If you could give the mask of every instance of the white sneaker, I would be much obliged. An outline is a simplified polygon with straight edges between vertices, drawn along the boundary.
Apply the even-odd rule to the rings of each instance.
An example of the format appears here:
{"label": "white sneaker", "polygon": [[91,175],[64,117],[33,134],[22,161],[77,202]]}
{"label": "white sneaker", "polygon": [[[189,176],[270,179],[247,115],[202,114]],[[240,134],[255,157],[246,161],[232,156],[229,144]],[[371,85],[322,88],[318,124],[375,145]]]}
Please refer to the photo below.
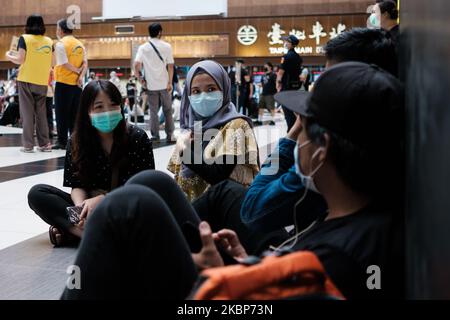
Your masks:
{"label": "white sneaker", "polygon": [[27,148],[23,147],[19,150],[24,153],[32,153],[36,152],[34,150],[34,148]]}
{"label": "white sneaker", "polygon": [[52,146],[49,142],[47,145],[41,147],[37,147],[37,150],[41,152],[52,152]]}

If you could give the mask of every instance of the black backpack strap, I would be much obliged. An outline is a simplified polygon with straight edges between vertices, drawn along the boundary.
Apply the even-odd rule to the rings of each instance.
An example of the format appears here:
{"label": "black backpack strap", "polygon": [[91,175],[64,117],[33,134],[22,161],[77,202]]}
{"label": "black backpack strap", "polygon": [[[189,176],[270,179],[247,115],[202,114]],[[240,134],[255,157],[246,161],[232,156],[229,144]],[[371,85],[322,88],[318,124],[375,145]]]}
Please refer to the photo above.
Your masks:
{"label": "black backpack strap", "polygon": [[149,42],[150,44],[153,48],[161,61],[165,64],[165,62],[161,55],[159,51],[154,44],[150,41]]}

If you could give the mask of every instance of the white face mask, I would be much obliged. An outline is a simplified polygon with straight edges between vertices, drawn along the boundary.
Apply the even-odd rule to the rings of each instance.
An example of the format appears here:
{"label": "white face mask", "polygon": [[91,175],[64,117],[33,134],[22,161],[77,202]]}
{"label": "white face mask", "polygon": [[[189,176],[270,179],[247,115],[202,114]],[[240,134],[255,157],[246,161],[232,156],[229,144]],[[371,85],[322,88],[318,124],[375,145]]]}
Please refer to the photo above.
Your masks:
{"label": "white face mask", "polygon": [[[309,175],[304,175],[301,170],[300,164],[299,157],[298,155],[301,148],[307,145],[312,142],[309,140],[299,146],[297,141],[297,143],[294,152],[295,165],[296,173],[300,178],[305,188],[320,194],[320,193],[315,185],[313,177],[316,172],[320,169],[323,164],[323,162],[316,167]],[[314,153],[311,158],[310,162],[318,155],[322,148],[318,148]]]}

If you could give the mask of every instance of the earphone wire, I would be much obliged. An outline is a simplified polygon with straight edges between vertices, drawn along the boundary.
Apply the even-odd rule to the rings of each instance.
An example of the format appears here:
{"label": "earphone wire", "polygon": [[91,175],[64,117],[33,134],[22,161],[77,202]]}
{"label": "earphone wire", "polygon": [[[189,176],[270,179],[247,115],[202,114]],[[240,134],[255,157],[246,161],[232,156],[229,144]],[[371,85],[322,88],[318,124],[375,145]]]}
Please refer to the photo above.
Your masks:
{"label": "earphone wire", "polygon": [[301,231],[299,231],[299,227],[298,226],[296,210],[298,206],[305,198],[307,194],[308,190],[308,186],[305,186],[305,190],[302,196],[299,201],[298,200],[294,206],[293,213],[293,217],[295,229],[295,235],[291,237],[278,246],[277,247],[271,246],[270,245],[270,249],[274,251],[278,251],[289,243],[292,242],[292,244],[286,247],[289,250],[293,248],[296,244],[299,237],[310,230],[317,222],[317,220],[313,221],[308,227]]}

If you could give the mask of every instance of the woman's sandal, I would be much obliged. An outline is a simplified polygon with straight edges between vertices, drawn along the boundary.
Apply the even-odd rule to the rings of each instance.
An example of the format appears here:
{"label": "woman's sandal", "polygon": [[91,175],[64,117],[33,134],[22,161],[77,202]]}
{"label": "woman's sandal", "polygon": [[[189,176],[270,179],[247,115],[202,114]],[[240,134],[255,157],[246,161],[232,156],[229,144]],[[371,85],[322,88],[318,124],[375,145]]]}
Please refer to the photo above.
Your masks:
{"label": "woman's sandal", "polygon": [[57,228],[53,226],[50,226],[49,230],[49,234],[50,242],[56,247],[77,246],[80,241],[80,239],[75,236],[71,234],[66,234],[62,232]]}

